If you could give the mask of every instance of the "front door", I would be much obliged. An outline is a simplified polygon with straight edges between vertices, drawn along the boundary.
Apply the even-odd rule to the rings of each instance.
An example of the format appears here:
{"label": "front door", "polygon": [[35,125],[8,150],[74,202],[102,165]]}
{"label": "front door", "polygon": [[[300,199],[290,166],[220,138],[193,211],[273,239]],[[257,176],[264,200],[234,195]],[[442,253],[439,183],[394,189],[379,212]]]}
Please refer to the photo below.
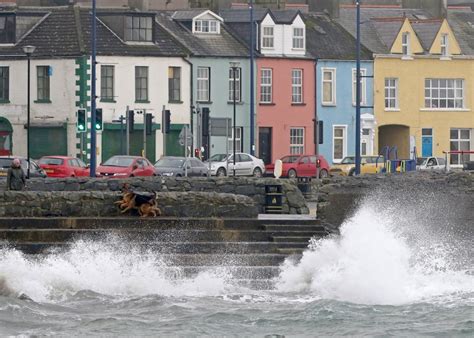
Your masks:
{"label": "front door", "polygon": [[265,127],[261,127],[260,129],[259,127],[259,158],[263,160],[265,164],[269,164],[272,163],[271,150],[272,152],[272,128]]}
{"label": "front door", "polygon": [[422,157],[428,157],[432,156],[433,137],[431,128],[425,128],[423,129],[422,130]]}

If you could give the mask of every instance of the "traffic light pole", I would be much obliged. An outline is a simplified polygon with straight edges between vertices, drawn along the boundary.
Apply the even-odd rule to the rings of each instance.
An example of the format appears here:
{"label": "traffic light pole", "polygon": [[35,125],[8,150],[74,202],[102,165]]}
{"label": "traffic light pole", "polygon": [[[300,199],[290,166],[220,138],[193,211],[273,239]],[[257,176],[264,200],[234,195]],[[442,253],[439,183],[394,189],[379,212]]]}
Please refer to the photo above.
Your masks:
{"label": "traffic light pole", "polygon": [[146,158],[146,148],[147,144],[146,139],[146,120],[146,109],[144,109],[143,112],[143,152],[142,156]]}
{"label": "traffic light pole", "polygon": [[130,142],[130,121],[129,114],[130,116],[129,106],[127,106],[126,109],[126,155],[129,155],[130,146],[129,148]]}
{"label": "traffic light pole", "polygon": [[96,0],[92,0],[92,41],[91,74],[91,138],[91,143],[90,166],[90,177],[96,177],[96,130],[95,126],[96,116]]}
{"label": "traffic light pole", "polygon": [[163,138],[163,156],[166,156],[166,134],[165,130],[166,128],[165,124],[166,122],[165,115],[165,111],[166,107],[167,106],[163,105],[162,112],[162,123],[161,127]]}

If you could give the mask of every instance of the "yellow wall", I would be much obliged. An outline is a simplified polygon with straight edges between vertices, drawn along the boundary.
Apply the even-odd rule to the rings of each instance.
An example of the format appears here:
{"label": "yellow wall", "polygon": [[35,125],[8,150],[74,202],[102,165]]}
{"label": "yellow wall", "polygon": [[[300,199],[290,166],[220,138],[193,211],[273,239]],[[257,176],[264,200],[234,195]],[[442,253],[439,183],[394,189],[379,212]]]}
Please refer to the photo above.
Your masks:
{"label": "yellow wall", "polygon": [[410,33],[410,54],[414,54],[423,53],[423,48],[420,43],[417,36],[410,23],[406,18],[393,44],[391,49],[391,53],[395,53],[399,54],[403,53],[402,44],[402,36],[404,32]]}
{"label": "yellow wall", "polygon": [[441,38],[442,34],[448,34],[448,55],[456,55],[461,54],[461,50],[457,41],[454,36],[452,31],[446,20],[443,20],[442,24],[434,40],[430,49],[430,54],[441,54]]}
{"label": "yellow wall", "polygon": [[[410,135],[416,138],[417,155],[421,157],[421,128],[433,128],[433,155],[441,157],[443,151],[449,150],[450,128],[474,128],[474,59],[469,60],[465,59],[440,60],[439,57],[431,59],[414,56],[414,60],[404,60],[400,58],[377,56],[374,61],[374,112],[378,127],[386,125],[407,125],[410,129]],[[433,110],[425,109],[424,96],[424,84],[425,78],[437,78],[464,79],[464,110]],[[398,93],[399,111],[385,111],[384,104],[385,95],[384,90],[385,78],[398,78]],[[474,143],[471,141],[471,149]],[[375,139],[378,140],[378,134]]]}

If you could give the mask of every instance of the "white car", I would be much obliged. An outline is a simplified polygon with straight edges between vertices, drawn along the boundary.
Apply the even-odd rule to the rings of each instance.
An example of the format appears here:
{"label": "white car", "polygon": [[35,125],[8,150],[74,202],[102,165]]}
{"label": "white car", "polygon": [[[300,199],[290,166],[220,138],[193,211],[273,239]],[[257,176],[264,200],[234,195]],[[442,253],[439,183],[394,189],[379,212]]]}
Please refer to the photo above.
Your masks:
{"label": "white car", "polygon": [[417,161],[417,170],[444,170],[445,168],[445,159],[443,158],[431,157],[427,157],[425,158],[418,158]]}
{"label": "white car", "polygon": [[[257,158],[249,154],[245,153],[236,153],[235,166],[235,176],[249,176],[262,177],[265,171],[265,166],[263,160]],[[226,155],[224,154],[216,154],[210,157],[211,167],[211,175],[218,176],[234,176],[234,165],[233,154]]]}

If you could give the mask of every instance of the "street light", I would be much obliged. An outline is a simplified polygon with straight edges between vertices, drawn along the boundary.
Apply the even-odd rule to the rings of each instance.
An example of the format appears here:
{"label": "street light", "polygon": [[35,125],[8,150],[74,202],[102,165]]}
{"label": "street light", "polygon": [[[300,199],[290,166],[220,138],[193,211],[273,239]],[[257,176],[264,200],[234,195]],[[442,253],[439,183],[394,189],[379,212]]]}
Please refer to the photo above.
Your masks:
{"label": "street light", "polygon": [[27,57],[27,159],[28,163],[27,174],[27,178],[31,177],[30,176],[30,62],[31,56],[34,52],[36,48],[37,47],[28,45],[23,47],[23,50]]}
{"label": "street light", "polygon": [[233,82],[233,175],[235,178],[236,174],[235,170],[236,152],[236,73],[240,63],[238,62],[230,62],[230,66],[232,70]]}

